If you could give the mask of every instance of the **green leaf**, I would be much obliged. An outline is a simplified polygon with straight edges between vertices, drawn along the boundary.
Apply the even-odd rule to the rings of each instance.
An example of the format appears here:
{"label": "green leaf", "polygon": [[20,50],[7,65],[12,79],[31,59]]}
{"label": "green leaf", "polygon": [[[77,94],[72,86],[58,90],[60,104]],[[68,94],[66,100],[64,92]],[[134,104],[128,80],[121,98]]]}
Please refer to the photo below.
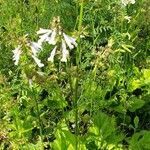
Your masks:
{"label": "green leaf", "polygon": [[144,69],[142,70],[143,72],[144,83],[150,85],[150,69]]}
{"label": "green leaf", "polygon": [[[122,140],[123,136],[117,132],[116,127],[116,122],[114,117],[111,117],[106,114],[102,112],[97,113],[94,117],[93,121],[94,123],[94,127],[93,125],[90,129],[90,133],[94,133],[95,134],[95,138],[99,138],[98,139],[97,143],[99,144],[99,141],[106,142],[108,144],[116,144],[120,141]],[[110,126],[111,124],[111,128]]]}
{"label": "green leaf", "polygon": [[138,98],[134,97],[133,97],[129,99],[129,110],[132,112],[136,111],[138,109],[142,108],[144,105],[145,103],[146,102]]}
{"label": "green leaf", "polygon": [[131,79],[131,81],[129,81],[129,85],[128,90],[131,91],[135,90],[136,89],[141,87],[141,80],[137,79],[133,79],[135,78]]}
{"label": "green leaf", "polygon": [[121,45],[124,50],[126,50],[126,51],[131,53],[131,50],[129,49],[134,49],[134,47],[130,45],[127,45],[123,44]]}
{"label": "green leaf", "polygon": [[57,150],[69,150],[67,149],[74,150],[75,148],[75,137],[68,129],[68,128],[65,123],[61,123],[55,134],[56,139],[54,141],[51,145],[54,150],[56,149]]}
{"label": "green leaf", "polygon": [[150,131],[141,131],[139,132],[134,134],[131,139],[130,144],[129,146],[131,150],[150,150]]}

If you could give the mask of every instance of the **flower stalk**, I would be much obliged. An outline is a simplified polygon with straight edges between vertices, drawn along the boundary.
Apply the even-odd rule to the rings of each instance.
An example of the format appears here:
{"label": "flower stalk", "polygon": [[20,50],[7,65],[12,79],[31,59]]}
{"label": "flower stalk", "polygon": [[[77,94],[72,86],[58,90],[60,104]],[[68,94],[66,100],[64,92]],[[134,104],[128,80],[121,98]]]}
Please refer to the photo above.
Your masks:
{"label": "flower stalk", "polygon": [[39,128],[40,134],[40,138],[42,146],[42,149],[44,150],[43,136],[43,127],[42,122],[40,116],[39,104],[38,103],[37,96],[35,95],[37,95],[35,91],[34,87],[31,87],[31,89],[33,93],[33,98],[35,102],[36,113],[37,115]]}
{"label": "flower stalk", "polygon": [[77,41],[78,45],[76,53],[76,63],[77,67],[76,72],[75,84],[74,91],[74,99],[75,115],[75,130],[76,140],[75,149],[78,150],[79,148],[79,142],[78,137],[79,133],[78,120],[78,100],[79,96],[78,92],[79,84],[79,68],[81,67],[79,67],[81,59],[81,53],[82,53],[80,45],[80,36],[82,27],[83,15],[83,0],[82,0],[80,4],[80,8],[79,21],[78,28],[79,36]]}

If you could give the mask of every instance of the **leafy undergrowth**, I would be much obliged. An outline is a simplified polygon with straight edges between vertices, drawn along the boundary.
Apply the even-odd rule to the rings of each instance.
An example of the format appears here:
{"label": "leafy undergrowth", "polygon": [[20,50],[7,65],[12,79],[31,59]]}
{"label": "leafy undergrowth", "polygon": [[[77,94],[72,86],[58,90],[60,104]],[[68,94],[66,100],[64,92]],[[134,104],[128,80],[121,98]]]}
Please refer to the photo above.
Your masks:
{"label": "leafy undergrowth", "polygon": [[[148,0],[112,0],[52,0],[53,1],[46,0],[0,0],[0,92],[0,149],[5,150],[150,150],[150,28],[150,21],[149,17],[150,13],[150,8]],[[56,33],[53,39],[51,35]]]}

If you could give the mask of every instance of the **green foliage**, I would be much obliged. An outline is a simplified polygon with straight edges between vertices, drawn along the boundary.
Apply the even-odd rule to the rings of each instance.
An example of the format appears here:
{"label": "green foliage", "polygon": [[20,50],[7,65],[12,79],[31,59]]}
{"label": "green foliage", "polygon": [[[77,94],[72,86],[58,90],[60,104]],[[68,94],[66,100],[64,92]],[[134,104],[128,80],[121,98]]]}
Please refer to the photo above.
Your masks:
{"label": "green foliage", "polygon": [[[120,0],[42,0],[0,0],[0,103],[0,149],[5,150],[41,150],[45,149],[60,150],[127,150],[146,150],[150,149],[150,112],[150,35],[149,2],[146,0],[136,0],[135,4],[123,5]],[[67,63],[63,63],[59,61],[59,51],[53,64],[46,61],[53,46],[46,44],[43,45],[43,50],[39,53],[39,57],[45,65],[43,68],[38,68],[26,54],[21,59],[18,66],[15,66],[12,57],[13,55],[12,50],[16,48],[25,39],[24,35],[28,34],[28,40],[37,41],[36,31],[40,28],[51,28],[53,17],[60,16],[60,25],[64,32],[77,38],[78,47],[69,51],[70,55]]]}
{"label": "green foliage", "polygon": [[146,150],[150,149],[150,132],[148,131],[143,131],[145,130],[138,132],[133,135],[130,142],[130,147],[131,149],[135,149],[142,150],[140,149]]}
{"label": "green foliage", "polygon": [[[94,120],[93,121],[94,126],[92,126],[89,128],[90,134],[89,138],[91,139],[89,141],[93,143],[94,142],[97,147],[97,149],[101,148],[102,149],[109,149],[116,148],[120,145],[118,145],[121,140],[122,142],[123,137],[120,133],[116,133],[118,132],[116,129],[116,125],[115,118],[112,118],[108,116],[104,113],[101,112],[99,113],[94,116]],[[111,124],[111,128],[110,126]],[[111,147],[113,148],[110,148]]]}

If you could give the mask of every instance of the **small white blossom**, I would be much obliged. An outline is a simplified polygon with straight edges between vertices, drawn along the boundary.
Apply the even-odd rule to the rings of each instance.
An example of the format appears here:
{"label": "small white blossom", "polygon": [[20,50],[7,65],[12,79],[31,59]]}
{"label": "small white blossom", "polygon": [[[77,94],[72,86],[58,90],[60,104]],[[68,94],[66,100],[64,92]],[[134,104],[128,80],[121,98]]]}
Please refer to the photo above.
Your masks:
{"label": "small white blossom", "polygon": [[134,4],[135,2],[135,0],[121,0],[122,4],[125,6],[127,6],[129,4]]}
{"label": "small white blossom", "polygon": [[56,39],[55,41],[56,35],[57,34],[55,30],[53,30],[50,37],[49,37],[45,40],[50,44],[55,45],[56,43]]}
{"label": "small white blossom", "polygon": [[37,33],[38,35],[43,34],[49,33],[49,34],[53,31],[49,29],[47,29],[39,28],[41,29],[37,31]]}
{"label": "small white blossom", "polygon": [[18,47],[13,50],[13,55],[14,53],[13,58],[13,60],[16,62],[13,64],[18,65],[20,57],[21,51],[21,45],[18,46]]}
{"label": "small white blossom", "polygon": [[35,56],[33,54],[32,57],[36,63],[40,68],[44,66],[44,64],[40,62],[42,61],[40,60]]}
{"label": "small white blossom", "polygon": [[32,87],[33,87],[33,83],[32,79],[29,79],[28,82],[29,82],[29,86]]}
{"label": "small white blossom", "polygon": [[45,33],[45,34],[39,36],[38,44],[39,43],[41,46],[43,42],[46,42],[50,34],[49,33]]}
{"label": "small white blossom", "polygon": [[62,40],[62,57],[61,61],[63,62],[67,62],[67,58],[69,54],[68,50],[66,48],[66,44],[64,40]]}
{"label": "small white blossom", "polygon": [[37,31],[37,35],[38,34],[40,39],[38,41],[39,44],[42,45],[42,43],[46,41],[52,32],[52,30],[48,29],[39,28],[41,29]]}
{"label": "small white blossom", "polygon": [[69,36],[64,33],[63,34],[65,41],[67,44],[69,48],[70,49],[74,49],[72,48],[77,47],[76,39]]}
{"label": "small white blossom", "polygon": [[29,45],[31,48],[33,55],[35,55],[36,57],[37,54],[42,48],[40,44],[35,42],[31,42]]}
{"label": "small white blossom", "polygon": [[54,57],[56,53],[57,46],[55,46],[53,50],[52,50],[48,59],[48,61],[54,62],[52,61],[54,61]]}
{"label": "small white blossom", "polygon": [[38,30],[37,33],[39,36],[39,38],[38,43],[41,44],[44,42],[48,42],[50,44],[55,45],[56,43],[55,36],[56,38],[56,31],[54,30],[44,29],[40,28],[39,32]]}
{"label": "small white blossom", "polygon": [[135,3],[135,0],[130,0],[130,3],[133,4]]}

